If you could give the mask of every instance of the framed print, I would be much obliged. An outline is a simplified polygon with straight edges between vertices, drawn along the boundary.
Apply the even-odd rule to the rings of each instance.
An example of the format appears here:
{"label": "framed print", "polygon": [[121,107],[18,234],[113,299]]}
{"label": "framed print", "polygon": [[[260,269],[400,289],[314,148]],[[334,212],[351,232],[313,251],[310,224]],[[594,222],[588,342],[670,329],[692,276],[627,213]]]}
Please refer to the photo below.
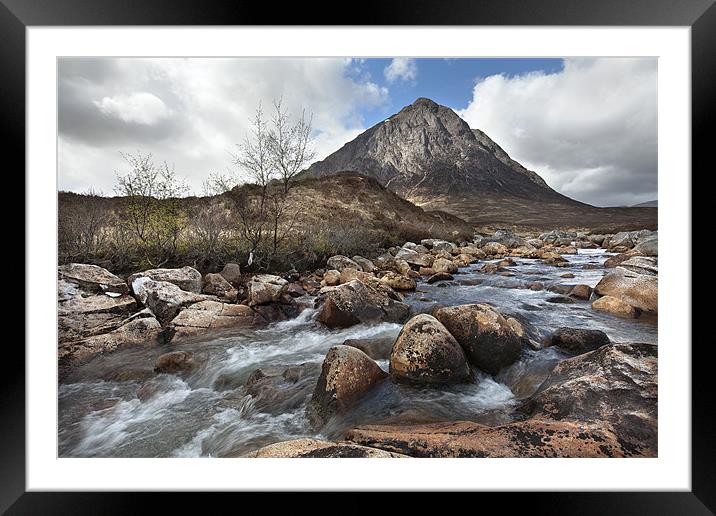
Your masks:
{"label": "framed print", "polygon": [[17,156],[26,176],[26,346],[5,378],[2,507],[10,513],[128,511],[145,502],[132,491],[529,491],[531,508],[546,513],[711,513],[714,507],[713,426],[703,346],[691,342],[691,170],[708,159],[705,129],[713,112],[715,6],[709,1],[629,3],[544,2],[502,2],[367,6],[349,20],[319,22],[293,5],[273,13],[254,4],[145,3],[129,7],[103,2],[3,2],[3,103],[9,152]]}

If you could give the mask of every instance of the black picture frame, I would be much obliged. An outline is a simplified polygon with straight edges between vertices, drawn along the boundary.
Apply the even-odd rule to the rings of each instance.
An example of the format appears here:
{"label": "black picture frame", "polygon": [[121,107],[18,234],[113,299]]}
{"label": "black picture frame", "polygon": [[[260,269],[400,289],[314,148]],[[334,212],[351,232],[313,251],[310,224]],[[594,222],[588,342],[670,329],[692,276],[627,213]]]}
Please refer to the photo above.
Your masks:
{"label": "black picture frame", "polygon": [[[394,2],[363,0],[358,8],[339,14],[338,5],[288,3],[279,10],[266,3],[245,1],[133,0],[0,0],[0,68],[4,76],[0,82],[5,158],[14,157],[15,170],[25,169],[25,30],[27,26],[144,25],[415,25],[690,26],[692,39],[692,169],[712,169],[711,144],[707,129],[715,118],[714,87],[716,83],[716,7],[713,0],[519,0],[450,1],[420,0]],[[532,513],[543,514],[714,514],[716,510],[716,427],[713,416],[713,383],[709,377],[708,342],[692,347],[692,492],[526,493],[479,494],[470,503],[524,503]],[[150,493],[25,493],[25,352],[7,338],[4,357],[13,367],[6,366],[0,375],[1,447],[0,471],[0,510],[13,514],[124,514],[149,509]],[[163,510],[186,507],[186,497],[177,493],[163,493]],[[362,512],[370,510],[372,505],[354,493],[342,512]],[[423,503],[420,495],[398,501],[402,510]],[[290,496],[291,505],[300,504],[306,494],[295,493]],[[321,20],[316,13],[334,14],[334,18]],[[260,500],[241,499],[244,508]],[[32,310],[32,299],[27,300],[26,309]],[[686,350],[690,342],[677,343]]]}

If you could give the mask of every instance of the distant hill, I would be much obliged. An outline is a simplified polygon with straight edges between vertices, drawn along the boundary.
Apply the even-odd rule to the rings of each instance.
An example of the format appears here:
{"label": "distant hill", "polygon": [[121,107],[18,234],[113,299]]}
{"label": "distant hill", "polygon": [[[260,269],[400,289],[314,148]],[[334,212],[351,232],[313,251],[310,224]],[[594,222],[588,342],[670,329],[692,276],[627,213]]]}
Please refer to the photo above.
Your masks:
{"label": "distant hill", "polygon": [[641,203],[633,205],[632,207],[658,207],[658,200],[650,200],[652,201],[648,201]]}
{"label": "distant hill", "polygon": [[653,211],[633,211],[629,208],[599,208],[574,200],[555,191],[535,172],[527,169],[512,158],[482,131],[473,129],[452,110],[425,98],[420,98],[401,111],[367,130],[322,161],[315,163],[301,174],[305,177],[321,177],[343,172],[354,172],[372,177],[402,197],[428,210],[442,210],[476,224],[503,223],[544,227],[552,227],[568,225],[589,227],[602,224],[631,225],[635,227],[656,227],[656,217]]}

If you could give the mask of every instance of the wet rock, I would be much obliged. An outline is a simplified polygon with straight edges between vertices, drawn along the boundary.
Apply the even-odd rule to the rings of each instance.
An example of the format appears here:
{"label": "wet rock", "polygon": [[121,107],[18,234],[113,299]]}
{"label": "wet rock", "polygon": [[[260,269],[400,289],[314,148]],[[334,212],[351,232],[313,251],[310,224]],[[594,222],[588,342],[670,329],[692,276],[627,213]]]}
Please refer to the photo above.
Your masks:
{"label": "wet rock", "polygon": [[467,381],[470,376],[470,370],[463,349],[441,322],[431,315],[419,314],[408,321],[401,331],[392,349],[390,360],[390,373],[395,379],[416,383],[434,384],[457,383]]}
{"label": "wet rock", "polygon": [[477,261],[477,260],[474,256],[462,253],[454,257],[453,262],[459,267],[465,267]]}
{"label": "wet rock", "polygon": [[337,255],[330,257],[327,261],[327,268],[331,270],[336,270],[340,272],[345,268],[350,268],[358,270],[362,270],[360,266],[356,262],[345,256],[341,255]]}
{"label": "wet rock", "polygon": [[416,282],[412,279],[393,272],[389,271],[381,277],[379,281],[389,286],[395,290],[415,290],[416,286]]}
{"label": "wet rock", "polygon": [[603,264],[605,268],[613,268],[634,256],[635,256],[633,252],[626,252],[628,253],[623,253],[612,256],[607,259]]}
{"label": "wet rock", "polygon": [[88,292],[101,293],[126,294],[128,290],[126,283],[120,278],[101,267],[94,265],[75,263],[58,266],[58,274],[60,279],[75,284],[82,289]]}
{"label": "wet rock", "polygon": [[418,252],[410,249],[402,248],[397,252],[395,259],[400,259],[406,261],[408,264],[417,266],[428,267],[432,265],[434,257],[429,254],[418,253]]}
{"label": "wet rock", "polygon": [[286,289],[286,293],[290,296],[295,298],[304,296],[307,292],[301,284],[294,282],[292,282],[287,285]]}
{"label": "wet rock", "polygon": [[174,284],[169,282],[152,280],[147,277],[138,277],[132,283],[132,287],[140,302],[150,310],[163,326],[167,325],[177,315],[181,308],[207,299],[207,296],[185,291]]}
{"label": "wet rock", "polygon": [[269,274],[260,274],[252,277],[248,284],[248,302],[249,306],[263,305],[268,303],[280,301],[282,296],[285,292],[288,282],[284,279],[278,276]]}
{"label": "wet rock", "polygon": [[137,304],[134,298],[125,294],[114,297],[103,294],[94,295],[78,290],[72,293],[70,298],[59,302],[58,309],[58,342],[64,342],[76,340],[113,331],[126,322],[131,313],[137,309]]}
{"label": "wet rock", "polygon": [[559,421],[569,420],[603,425],[612,430],[626,456],[638,456],[653,457],[657,455],[657,345],[635,343],[604,346],[594,351],[560,362],[534,395],[520,408],[520,412],[534,418],[546,418]]}
{"label": "wet rock", "polygon": [[160,355],[155,362],[154,371],[157,373],[173,374],[177,373],[190,371],[198,367],[198,362],[194,359],[193,354],[187,351],[173,351]]}
{"label": "wet rock", "polygon": [[58,363],[60,371],[59,375],[61,380],[76,366],[82,364],[99,353],[109,353],[121,348],[133,346],[152,346],[160,343],[162,330],[158,321],[153,317],[144,317],[130,320],[116,329],[108,333],[92,336],[76,341],[60,343],[58,347]]}
{"label": "wet rock", "polygon": [[304,438],[271,444],[244,456],[252,458],[406,458],[405,455],[349,443],[341,443]]}
{"label": "wet rock", "polygon": [[657,313],[658,309],[658,277],[651,275],[639,274],[617,266],[614,271],[607,274],[601,279],[594,289],[597,294],[601,296],[610,296],[618,298],[641,311]]}
{"label": "wet rock", "polygon": [[375,272],[377,269],[374,263],[370,260],[364,257],[358,255],[352,257],[352,260],[359,265],[363,272],[370,273]]}
{"label": "wet rock", "polygon": [[343,345],[357,348],[374,360],[378,360],[389,359],[395,338],[389,337],[387,338],[372,338],[348,339],[342,343]]}
{"label": "wet rock", "polygon": [[376,385],[388,376],[368,355],[353,347],[340,345],[330,348],[322,365],[322,370],[311,400],[307,408],[307,414],[312,424],[317,427],[324,425],[333,415],[344,413],[361,398]]}
{"label": "wet rock", "polygon": [[528,284],[527,287],[528,289],[536,291],[539,291],[544,289],[544,285],[542,282],[536,281]]}
{"label": "wet rock", "polygon": [[546,298],[546,302],[553,303],[570,304],[574,303],[574,300],[569,297],[560,295],[556,296],[553,296]]}
{"label": "wet rock", "polygon": [[628,259],[620,263],[619,266],[632,272],[654,276],[658,275],[658,264],[656,258],[648,257],[636,256]]}
{"label": "wet rock", "polygon": [[204,276],[202,292],[206,294],[214,295],[221,298],[234,302],[236,301],[239,292],[234,288],[232,284],[225,279],[221,274],[213,273],[209,273]]}
{"label": "wet rock", "polygon": [[249,306],[237,304],[230,304],[207,300],[195,303],[182,310],[170,323],[174,333],[174,339],[205,333],[210,329],[246,328],[264,325],[266,321]]}
{"label": "wet rock", "polygon": [[353,280],[347,283],[334,287],[324,287],[321,291],[326,298],[317,316],[318,321],[332,328],[352,326],[361,322],[382,321],[401,323],[406,320],[411,308],[406,304],[401,302],[401,297],[389,287],[376,281],[365,283],[358,280]]}
{"label": "wet rock", "polygon": [[620,232],[610,237],[608,244],[609,248],[612,249],[618,247],[624,247],[630,250],[635,244],[633,237],[634,236],[632,232]]}
{"label": "wet rock", "polygon": [[466,254],[472,256],[473,260],[484,259],[486,255],[485,251],[476,246],[466,246],[464,247],[460,247],[459,250],[461,254]]}
{"label": "wet rock", "polygon": [[411,425],[366,425],[347,431],[346,440],[359,444],[416,457],[464,458],[505,457],[521,458],[534,457],[623,457],[625,452],[612,431],[597,424],[530,420],[492,427],[466,421],[447,422]]}
{"label": "wet rock", "polygon": [[455,279],[452,275],[446,272],[440,272],[433,274],[429,279],[428,277],[427,283],[432,284],[441,281],[447,281]]}
{"label": "wet rock", "polygon": [[401,259],[395,259],[393,263],[395,269],[400,275],[408,276],[412,270],[411,266],[405,260]]}
{"label": "wet rock", "polygon": [[202,278],[201,273],[192,267],[186,266],[178,269],[171,269],[167,268],[153,269],[131,275],[128,279],[128,283],[135,295],[140,295],[135,285],[137,279],[142,278],[148,278],[157,282],[166,282],[175,285],[180,289],[184,291],[199,294],[202,288]]}
{"label": "wet rock", "polygon": [[450,260],[443,258],[436,258],[432,265],[433,270],[437,273],[444,273],[453,274],[458,271],[458,267]]}
{"label": "wet rock", "polygon": [[85,297],[81,295],[77,295],[69,300],[59,303],[58,312],[60,316],[76,315],[103,314],[111,314],[128,315],[137,308],[137,304],[134,298],[128,295],[122,295],[114,297],[102,294],[96,295],[89,295]]}
{"label": "wet rock", "polygon": [[573,354],[581,354],[596,350],[602,346],[610,344],[610,338],[602,331],[598,330],[561,327],[554,332],[551,339],[551,345],[559,347]]}
{"label": "wet rock", "polygon": [[603,296],[592,303],[592,309],[620,317],[631,318],[635,318],[639,316],[639,311],[635,308],[621,299],[611,296]]}
{"label": "wet rock", "polygon": [[[315,386],[316,379],[320,371],[320,364],[305,363],[292,366],[280,366],[256,369],[249,376],[244,385],[246,391],[254,400],[254,408],[259,411],[272,414],[280,414],[299,408],[310,394]],[[214,384],[221,388],[231,388],[236,386],[225,378],[221,378]]]}
{"label": "wet rock", "polygon": [[562,278],[573,278],[576,276],[572,273],[565,273],[559,276]]}
{"label": "wet rock", "polygon": [[122,369],[117,371],[113,371],[103,376],[103,380],[113,382],[143,382],[153,378],[155,374],[152,369],[134,368],[127,369]]}
{"label": "wet rock", "polygon": [[544,244],[545,243],[541,240],[537,238],[531,238],[526,240],[526,243],[531,246],[537,249],[543,248]]}
{"label": "wet rock", "polygon": [[242,278],[241,270],[239,264],[233,263],[227,263],[223,268],[220,274],[223,278],[235,287],[240,285]]}
{"label": "wet rock", "polygon": [[572,284],[562,284],[558,284],[550,285],[547,290],[561,295],[568,295],[576,285]]}
{"label": "wet rock", "polygon": [[589,286],[585,284],[577,284],[569,291],[568,296],[579,299],[585,300],[589,300],[591,296],[593,289]]}
{"label": "wet rock", "polygon": [[504,367],[513,363],[520,356],[522,348],[521,340],[504,316],[487,304],[470,304],[441,308],[435,312],[435,316],[461,345],[469,361],[483,371],[494,374]]}

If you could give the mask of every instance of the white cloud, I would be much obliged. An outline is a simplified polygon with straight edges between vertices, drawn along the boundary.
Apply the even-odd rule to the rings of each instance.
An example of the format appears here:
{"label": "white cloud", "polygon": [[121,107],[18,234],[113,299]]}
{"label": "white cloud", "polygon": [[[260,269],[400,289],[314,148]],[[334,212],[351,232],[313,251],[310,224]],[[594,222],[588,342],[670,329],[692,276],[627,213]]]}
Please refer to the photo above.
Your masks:
{"label": "white cloud", "polygon": [[459,113],[472,127],[482,129],[515,159],[541,175],[554,188],[568,196],[596,205],[629,205],[655,198],[657,194],[657,60],[652,58],[640,59],[605,58],[601,59],[567,59],[563,70],[555,74],[533,73],[511,77],[496,75],[478,81],[474,88],[472,101]]}
{"label": "white cloud", "polygon": [[93,101],[94,104],[103,114],[116,117],[125,122],[147,125],[151,125],[170,116],[171,112],[160,98],[150,93],[144,92],[139,92],[128,95],[119,95],[112,97],[104,97],[98,101]]}
{"label": "white cloud", "polygon": [[387,81],[390,83],[400,80],[407,81],[414,81],[417,77],[417,65],[415,59],[409,58],[394,58],[389,65],[384,68],[384,75]]}
{"label": "white cloud", "polygon": [[59,188],[81,191],[94,185],[110,193],[115,181],[115,170],[124,170],[118,151],[151,153],[156,160],[174,163],[178,174],[184,176],[194,192],[201,192],[201,185],[211,171],[224,171],[231,166],[231,153],[248,132],[257,105],[261,102],[268,117],[274,100],[282,96],[284,105],[296,117],[303,109],[312,114],[317,158],[325,157],[365,129],[361,113],[366,108],[382,106],[388,100],[388,90],[372,81],[369,76],[352,73],[362,64],[350,59],[294,59],[218,58],[214,59],[69,59],[60,61],[60,111]]}

